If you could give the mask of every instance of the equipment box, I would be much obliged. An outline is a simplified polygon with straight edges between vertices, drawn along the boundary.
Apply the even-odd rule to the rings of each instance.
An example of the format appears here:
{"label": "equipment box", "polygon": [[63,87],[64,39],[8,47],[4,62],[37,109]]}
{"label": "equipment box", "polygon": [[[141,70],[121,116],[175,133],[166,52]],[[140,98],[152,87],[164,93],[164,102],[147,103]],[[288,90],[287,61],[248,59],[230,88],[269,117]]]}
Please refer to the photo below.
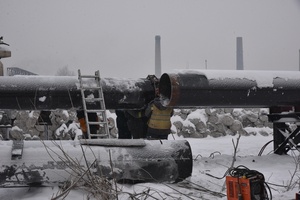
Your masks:
{"label": "equipment box", "polygon": [[241,199],[246,200],[261,200],[265,199],[265,195],[264,184],[261,180],[255,176],[255,177],[248,178],[238,177],[226,176],[227,197],[228,200],[237,200]]}

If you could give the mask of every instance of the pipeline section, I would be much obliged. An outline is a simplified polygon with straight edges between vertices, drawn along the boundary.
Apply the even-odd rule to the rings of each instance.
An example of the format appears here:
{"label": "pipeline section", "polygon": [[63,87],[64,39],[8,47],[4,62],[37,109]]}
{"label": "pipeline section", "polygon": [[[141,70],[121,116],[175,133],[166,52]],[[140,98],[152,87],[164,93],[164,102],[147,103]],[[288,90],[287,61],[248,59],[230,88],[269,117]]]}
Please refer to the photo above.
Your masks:
{"label": "pipeline section", "polygon": [[228,107],[235,108],[255,107],[259,108],[277,106],[300,106],[300,72],[288,72],[280,71],[276,72],[256,71],[235,71],[225,70],[221,71],[207,70],[202,71],[185,71],[175,74],[163,74],[160,79],[160,91],[164,105],[177,108],[214,107],[220,107],[224,108]]}
{"label": "pipeline section", "polygon": [[[185,71],[175,74],[163,74],[160,79],[160,92],[163,98],[164,105],[176,108],[207,107],[231,107],[235,108],[244,107],[298,106],[300,102],[300,72],[268,71],[247,71],[241,70],[237,71],[223,70],[199,70],[197,71]],[[77,77],[71,77],[57,76],[53,77],[47,76],[15,76],[11,77],[0,77],[0,109],[35,110],[74,109],[82,109],[82,102],[79,84]],[[107,109],[139,109],[145,107],[154,97],[154,88],[152,82],[146,78],[132,79],[102,78],[101,83],[103,87],[104,96]],[[88,86],[95,86],[95,80],[85,80],[84,84]],[[100,107],[94,102],[89,102],[89,108],[94,109]],[[97,97],[97,94],[87,90],[86,93]]]}
{"label": "pipeline section", "polygon": [[[74,110],[82,109],[82,100],[78,77],[62,76],[10,76],[8,77],[0,77],[0,109],[34,110],[76,109]],[[154,88],[150,80],[146,79],[128,79],[106,78],[102,78],[101,82],[103,89],[104,97],[107,109],[138,109],[143,107],[154,98]],[[85,79],[82,83],[86,86],[91,86],[96,87],[95,81],[91,79]],[[94,102],[88,102],[89,109],[98,108],[100,107]],[[87,95],[94,95],[94,97],[98,97],[98,92],[86,90]]]}
{"label": "pipeline section", "polygon": [[145,140],[135,140],[95,139],[93,140],[69,141],[24,141],[24,144],[22,156],[18,158],[12,156],[12,141],[0,141],[1,166],[0,167],[0,187],[5,187],[43,185],[47,186],[54,185],[65,182],[71,178],[78,178],[80,175],[76,173],[74,169],[82,167],[86,170],[89,169],[92,174],[106,177],[110,179],[114,178],[118,182],[126,181],[137,182],[173,182],[180,181],[190,176],[192,172],[192,154],[190,146],[188,142],[184,140],[171,141]]}

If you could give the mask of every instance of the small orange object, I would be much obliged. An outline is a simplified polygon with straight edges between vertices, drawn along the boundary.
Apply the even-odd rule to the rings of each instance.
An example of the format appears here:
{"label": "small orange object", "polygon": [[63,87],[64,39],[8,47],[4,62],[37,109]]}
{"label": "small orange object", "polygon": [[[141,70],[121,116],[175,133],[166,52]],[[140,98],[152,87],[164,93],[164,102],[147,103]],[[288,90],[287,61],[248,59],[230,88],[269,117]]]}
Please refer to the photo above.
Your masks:
{"label": "small orange object", "polygon": [[264,184],[260,179],[255,176],[250,178],[238,177],[226,176],[227,197],[228,200],[261,200],[265,199],[265,193]]}

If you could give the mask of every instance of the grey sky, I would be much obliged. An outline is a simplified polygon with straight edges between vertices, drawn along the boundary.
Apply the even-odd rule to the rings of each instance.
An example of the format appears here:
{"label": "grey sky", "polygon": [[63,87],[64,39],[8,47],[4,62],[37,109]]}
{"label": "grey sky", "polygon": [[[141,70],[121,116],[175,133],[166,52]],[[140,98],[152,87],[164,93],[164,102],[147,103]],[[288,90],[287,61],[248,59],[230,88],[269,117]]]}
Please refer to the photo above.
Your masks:
{"label": "grey sky", "polygon": [[173,69],[205,69],[205,60],[207,60],[208,69],[236,69],[236,37],[243,37],[244,55],[244,68],[248,70],[298,70],[299,66],[300,32],[300,0],[147,0],[81,0],[53,0],[49,1],[33,0],[20,1],[16,0],[0,0],[0,36],[4,35],[4,42],[9,43],[12,53],[12,57],[1,60],[5,67],[21,67],[42,75],[54,75],[58,69],[66,66],[75,73],[80,68],[85,75],[99,69],[103,77],[145,77],[149,74],[154,74],[154,42],[155,35],[161,35],[162,72],[173,72]]}

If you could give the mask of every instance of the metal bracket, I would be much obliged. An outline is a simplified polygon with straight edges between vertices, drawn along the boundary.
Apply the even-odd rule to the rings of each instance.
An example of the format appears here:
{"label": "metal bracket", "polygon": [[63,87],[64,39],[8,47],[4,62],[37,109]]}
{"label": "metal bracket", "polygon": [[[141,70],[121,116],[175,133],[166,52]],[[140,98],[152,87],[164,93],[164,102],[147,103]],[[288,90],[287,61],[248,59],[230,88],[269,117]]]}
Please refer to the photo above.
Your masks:
{"label": "metal bracket", "polygon": [[298,135],[297,135],[300,131],[300,127],[297,127],[296,130],[293,131],[290,135],[285,138],[285,139],[274,151],[275,154],[280,154],[287,153],[288,149],[289,151],[291,147],[288,146],[288,143],[291,143],[293,147],[294,146],[298,144],[294,141],[298,140],[296,139]]}
{"label": "metal bracket", "polygon": [[[293,112],[295,113],[276,113],[268,115],[270,123],[271,122],[273,122],[274,148],[274,153],[280,155],[285,154],[293,147],[297,148],[298,143],[300,143],[300,125],[299,127],[300,119],[300,113]],[[297,125],[297,128],[293,131],[291,131],[286,123],[293,123]]]}
{"label": "metal bracket", "polygon": [[22,159],[22,155],[23,151],[24,141],[22,140],[13,140],[13,142],[11,154],[11,160],[15,160]]}

